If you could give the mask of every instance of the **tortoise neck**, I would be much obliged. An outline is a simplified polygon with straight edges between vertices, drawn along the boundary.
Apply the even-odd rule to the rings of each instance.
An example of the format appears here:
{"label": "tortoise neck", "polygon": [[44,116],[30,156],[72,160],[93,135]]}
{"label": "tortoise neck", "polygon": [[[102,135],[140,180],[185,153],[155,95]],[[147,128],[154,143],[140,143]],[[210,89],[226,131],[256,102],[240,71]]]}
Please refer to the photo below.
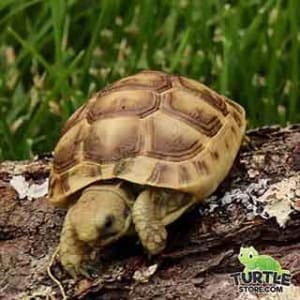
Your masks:
{"label": "tortoise neck", "polygon": [[133,204],[134,199],[133,198],[128,192],[125,188],[122,182],[118,181],[120,182],[99,182],[92,184],[84,189],[82,192],[82,194],[95,191],[107,192],[111,192],[116,194],[124,200],[126,204],[130,206],[130,208]]}

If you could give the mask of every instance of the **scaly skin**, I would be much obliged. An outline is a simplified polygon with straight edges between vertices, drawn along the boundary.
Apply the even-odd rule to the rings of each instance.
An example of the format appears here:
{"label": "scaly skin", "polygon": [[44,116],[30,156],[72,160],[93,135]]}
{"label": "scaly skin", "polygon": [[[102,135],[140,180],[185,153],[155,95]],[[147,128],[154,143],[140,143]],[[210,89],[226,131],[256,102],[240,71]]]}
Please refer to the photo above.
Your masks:
{"label": "scaly skin", "polygon": [[166,247],[167,231],[165,226],[175,220],[194,203],[193,198],[183,193],[160,189],[152,189],[148,188],[141,192],[135,201],[131,199],[119,185],[101,185],[94,184],[84,190],[78,201],[70,208],[66,216],[61,236],[59,248],[60,261],[66,270],[75,278],[79,273],[87,276],[89,267],[90,254],[94,247],[102,247],[113,242],[126,234],[130,234],[133,224],[142,244],[149,254],[158,254]]}
{"label": "scaly skin", "polygon": [[177,219],[196,202],[193,197],[187,194],[176,191],[172,191],[164,189],[150,188],[143,191],[137,198],[133,206],[132,211],[133,222],[142,244],[149,254],[159,254],[166,246],[167,232],[165,226],[173,222]]}
{"label": "scaly skin", "polygon": [[132,210],[133,221],[135,225],[135,228],[138,234],[142,244],[150,254],[156,254],[160,252],[165,248],[167,236],[167,232],[165,227],[159,217],[155,212],[156,208],[153,199],[153,192],[149,189],[147,189],[141,193],[136,200]]}
{"label": "scaly skin", "polygon": [[78,273],[88,277],[89,274],[87,270],[87,266],[85,266],[85,262],[89,261],[89,255],[91,250],[89,246],[78,239],[75,231],[73,226],[70,221],[70,217],[72,214],[72,207],[66,215],[60,240],[59,251],[60,260],[65,269],[72,277],[76,277]]}
{"label": "scaly skin", "polygon": [[59,255],[61,263],[71,276],[75,277],[79,274],[88,275],[90,266],[89,265],[91,250],[95,247],[101,247],[116,240],[127,232],[131,223],[130,207],[128,207],[129,199],[124,199],[126,196],[123,190],[113,185],[93,185],[84,190],[79,199],[69,210],[66,216],[61,235],[59,247]]}

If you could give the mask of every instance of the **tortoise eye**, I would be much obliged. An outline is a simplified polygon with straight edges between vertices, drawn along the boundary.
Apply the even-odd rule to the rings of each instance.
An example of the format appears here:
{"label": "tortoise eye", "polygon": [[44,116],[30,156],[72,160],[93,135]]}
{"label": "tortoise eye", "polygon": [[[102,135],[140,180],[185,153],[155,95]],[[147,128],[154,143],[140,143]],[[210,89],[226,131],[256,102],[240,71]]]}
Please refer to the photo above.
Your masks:
{"label": "tortoise eye", "polygon": [[129,216],[130,212],[130,210],[127,206],[124,210],[123,215],[125,219]]}
{"label": "tortoise eye", "polygon": [[115,218],[113,215],[108,215],[110,216],[107,216],[103,227],[106,229],[111,228]]}

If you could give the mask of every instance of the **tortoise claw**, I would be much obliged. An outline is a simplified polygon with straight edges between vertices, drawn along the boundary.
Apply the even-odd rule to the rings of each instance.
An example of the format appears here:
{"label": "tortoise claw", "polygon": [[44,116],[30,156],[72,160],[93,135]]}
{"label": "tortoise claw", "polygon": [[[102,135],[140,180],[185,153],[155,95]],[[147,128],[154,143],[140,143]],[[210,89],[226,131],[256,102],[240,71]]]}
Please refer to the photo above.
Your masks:
{"label": "tortoise claw", "polygon": [[85,264],[81,266],[79,270],[80,274],[87,278],[91,279],[96,275],[98,274],[98,267],[95,266],[90,264]]}
{"label": "tortoise claw", "polygon": [[85,267],[84,260],[84,256],[80,254],[61,253],[60,257],[60,261],[62,265],[67,272],[72,278],[76,280],[80,274],[84,275],[86,277],[90,277],[90,273],[86,271],[87,268]]}
{"label": "tortoise claw", "polygon": [[88,267],[84,266],[83,266],[79,268],[79,273],[83,276],[89,279],[92,279],[92,274],[89,269]]}
{"label": "tortoise claw", "polygon": [[71,266],[68,266],[64,265],[64,268],[71,277],[75,280],[78,278],[78,273],[75,267]]}
{"label": "tortoise claw", "polygon": [[74,280],[78,279],[78,276],[81,275],[86,278],[91,279],[92,279],[94,274],[95,274],[95,269],[88,265],[80,265],[78,266],[64,266],[65,269],[68,273]]}

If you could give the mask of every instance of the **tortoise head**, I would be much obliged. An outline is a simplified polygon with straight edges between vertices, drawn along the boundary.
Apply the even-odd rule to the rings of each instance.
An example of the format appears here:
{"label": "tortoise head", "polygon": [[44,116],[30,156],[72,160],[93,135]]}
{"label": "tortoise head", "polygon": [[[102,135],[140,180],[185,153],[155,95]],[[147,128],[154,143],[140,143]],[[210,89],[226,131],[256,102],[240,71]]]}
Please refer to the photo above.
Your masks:
{"label": "tortoise head", "polygon": [[76,232],[79,240],[89,244],[91,246],[99,246],[101,247],[116,240],[125,234],[128,230],[131,224],[131,214],[130,199],[126,193],[120,188],[114,185],[99,185],[95,184],[83,190],[81,196],[76,205],[72,207],[72,211],[70,215],[72,225]]}

